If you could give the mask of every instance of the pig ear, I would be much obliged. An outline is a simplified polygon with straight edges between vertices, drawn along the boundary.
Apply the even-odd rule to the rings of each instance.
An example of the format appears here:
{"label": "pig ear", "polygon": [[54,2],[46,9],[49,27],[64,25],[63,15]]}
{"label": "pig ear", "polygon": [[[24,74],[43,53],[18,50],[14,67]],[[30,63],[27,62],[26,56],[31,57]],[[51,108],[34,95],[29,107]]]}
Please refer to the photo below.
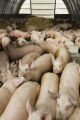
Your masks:
{"label": "pig ear", "polygon": [[60,60],[62,64],[63,62],[63,57],[60,57]]}
{"label": "pig ear", "polygon": [[71,96],[70,95],[69,100],[74,106],[79,107],[80,107],[80,101],[77,100]]}
{"label": "pig ear", "polygon": [[34,68],[35,62],[36,61],[31,61],[29,64],[29,68],[32,69]]}
{"label": "pig ear", "polygon": [[29,114],[31,114],[34,110],[30,103],[30,102],[29,98],[26,104],[26,108]]}
{"label": "pig ear", "polygon": [[55,100],[59,98],[60,98],[60,94],[58,93],[53,93],[49,91],[48,92],[50,96],[50,98]]}
{"label": "pig ear", "polygon": [[45,113],[44,118],[44,120],[52,120],[52,115],[48,112],[49,113]]}

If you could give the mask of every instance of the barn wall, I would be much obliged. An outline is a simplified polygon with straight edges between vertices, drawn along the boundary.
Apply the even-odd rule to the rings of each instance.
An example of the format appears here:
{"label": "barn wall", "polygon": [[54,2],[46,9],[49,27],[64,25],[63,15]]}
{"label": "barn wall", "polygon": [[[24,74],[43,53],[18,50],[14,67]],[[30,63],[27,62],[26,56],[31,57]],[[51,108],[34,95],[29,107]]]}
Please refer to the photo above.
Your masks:
{"label": "barn wall", "polygon": [[[30,4],[30,0],[25,0],[25,1],[21,8],[20,13],[28,14],[32,14],[40,17],[50,18],[54,18],[54,12],[55,4],[55,0],[31,0],[31,6]],[[68,14],[68,12],[65,5],[62,0],[56,0],[56,7],[55,14]]]}

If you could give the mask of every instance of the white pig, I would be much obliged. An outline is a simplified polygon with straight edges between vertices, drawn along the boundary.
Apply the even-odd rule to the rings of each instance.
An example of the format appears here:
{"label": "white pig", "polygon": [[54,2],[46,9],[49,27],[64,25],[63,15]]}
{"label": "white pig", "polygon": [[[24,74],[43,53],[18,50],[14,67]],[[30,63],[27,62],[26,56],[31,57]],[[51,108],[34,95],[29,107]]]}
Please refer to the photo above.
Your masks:
{"label": "white pig", "polygon": [[49,37],[54,39],[58,37],[62,37],[62,34],[60,32],[54,31],[47,31],[46,34],[47,37],[49,38]]}
{"label": "white pig", "polygon": [[6,82],[7,78],[8,80],[8,76],[9,64],[9,59],[6,53],[2,51],[1,53],[0,51],[0,80],[2,83]]}
{"label": "white pig", "polygon": [[80,49],[80,37],[77,37],[75,41],[75,45],[77,45]]}
{"label": "white pig", "polygon": [[55,39],[51,38],[47,38],[46,41],[47,41],[55,42],[53,43],[57,45],[58,43]]}
{"label": "white pig", "polygon": [[79,120],[80,118],[80,107],[76,108],[69,120]]}
{"label": "white pig", "polygon": [[66,64],[68,63],[69,59],[69,53],[65,47],[62,47],[58,48],[55,54],[56,55],[56,59],[54,61],[54,57],[52,57],[53,67],[53,72],[56,73],[61,73],[63,70]]}
{"label": "white pig", "polygon": [[26,55],[21,59],[19,61],[19,71],[23,73],[23,74],[27,74],[26,73],[29,68],[30,63],[32,62],[40,56],[38,53],[32,52],[34,53],[30,53]]}
{"label": "white pig", "polygon": [[23,77],[19,77],[13,78],[13,76],[10,76],[9,80],[6,81],[0,89],[0,115],[3,113],[11,97],[15,91],[18,86],[23,82],[24,82],[24,78]]}
{"label": "white pig", "polygon": [[43,41],[45,42],[41,42],[39,45],[45,52],[49,52],[50,53],[55,54],[56,51],[58,47],[58,45],[51,41]]}
{"label": "white pig", "polygon": [[29,101],[28,101],[26,105],[27,109],[27,110],[29,114],[28,120],[52,120],[56,118],[56,100],[54,100],[50,99],[49,92],[50,91],[56,93],[58,92],[58,87],[59,79],[57,75],[53,73],[45,73],[42,78],[41,83],[41,88],[39,96],[34,109],[33,107],[32,109],[32,107]]}
{"label": "white pig", "polygon": [[20,38],[17,39],[18,45],[22,47],[23,46],[27,45],[28,43],[26,40],[26,39],[20,37]]}
{"label": "white pig", "polygon": [[52,69],[52,65],[51,56],[53,55],[49,54],[45,54],[39,57],[31,63],[30,63],[29,67],[30,65],[30,71],[28,71],[25,75],[24,73],[24,78],[25,76],[28,80],[39,81],[43,74],[51,70]]}
{"label": "white pig", "polygon": [[80,80],[79,69],[79,65],[77,63],[73,62],[72,63],[68,63],[65,68],[62,74],[60,79],[59,92],[60,97],[58,98],[57,99],[57,108],[56,119],[59,120],[68,120],[69,118],[72,114],[75,108],[75,106],[80,106],[80,102],[78,101],[79,99],[79,88]]}
{"label": "white pig", "polygon": [[10,32],[10,36],[13,37],[17,38],[21,37],[25,39],[26,38],[30,38],[30,33],[21,31],[19,30],[14,30]]}
{"label": "white pig", "polygon": [[38,83],[32,82],[27,82],[25,83],[18,88],[12,97],[9,103],[4,112],[0,118],[0,120],[27,120],[28,116],[28,114],[26,110],[26,102],[29,98],[31,103],[34,107],[38,94],[39,94],[40,87]]}
{"label": "white pig", "polygon": [[38,31],[32,31],[31,37],[31,41],[36,44],[38,44],[44,41],[45,35],[45,33],[43,31],[42,33]]}
{"label": "white pig", "polygon": [[74,42],[73,42],[69,40],[68,40],[64,42],[64,46],[68,49],[70,49],[70,47],[75,45]]}

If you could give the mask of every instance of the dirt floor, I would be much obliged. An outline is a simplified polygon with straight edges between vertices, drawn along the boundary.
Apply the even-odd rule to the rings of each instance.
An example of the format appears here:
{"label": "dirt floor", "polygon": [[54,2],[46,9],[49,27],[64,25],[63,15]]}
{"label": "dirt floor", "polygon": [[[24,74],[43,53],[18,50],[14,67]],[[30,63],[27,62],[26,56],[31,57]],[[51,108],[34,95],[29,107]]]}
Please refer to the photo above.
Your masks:
{"label": "dirt floor", "polygon": [[[8,26],[11,26],[12,23],[16,23],[17,25],[17,29],[19,29],[23,31],[29,30],[33,29],[38,30],[40,31],[45,29],[49,29],[55,26],[56,25],[60,24],[61,22],[61,24],[67,22],[65,23],[69,23],[70,22],[72,25],[73,30],[74,29],[78,29],[76,28],[80,27],[75,24],[74,24],[73,20],[72,23],[71,22],[71,20],[67,19],[59,19],[55,20],[51,19],[47,19],[38,17],[35,17],[31,16],[33,17],[23,18],[10,18],[9,20],[9,17],[6,21],[6,18],[2,19],[0,19],[0,29],[4,29]],[[65,29],[63,28],[62,28],[60,29]]]}

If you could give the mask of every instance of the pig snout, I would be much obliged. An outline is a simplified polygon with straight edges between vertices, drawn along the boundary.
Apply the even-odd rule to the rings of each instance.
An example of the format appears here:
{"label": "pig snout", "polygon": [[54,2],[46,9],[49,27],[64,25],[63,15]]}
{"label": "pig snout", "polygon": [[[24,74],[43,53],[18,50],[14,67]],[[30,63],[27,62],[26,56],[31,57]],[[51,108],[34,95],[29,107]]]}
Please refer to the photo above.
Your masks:
{"label": "pig snout", "polygon": [[54,73],[58,73],[62,72],[63,68],[61,62],[56,60],[53,62],[53,69]]}
{"label": "pig snout", "polygon": [[14,30],[10,32],[10,36],[13,37],[20,38],[18,37],[26,38],[30,38],[30,33],[21,31],[19,30]]}

